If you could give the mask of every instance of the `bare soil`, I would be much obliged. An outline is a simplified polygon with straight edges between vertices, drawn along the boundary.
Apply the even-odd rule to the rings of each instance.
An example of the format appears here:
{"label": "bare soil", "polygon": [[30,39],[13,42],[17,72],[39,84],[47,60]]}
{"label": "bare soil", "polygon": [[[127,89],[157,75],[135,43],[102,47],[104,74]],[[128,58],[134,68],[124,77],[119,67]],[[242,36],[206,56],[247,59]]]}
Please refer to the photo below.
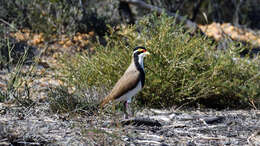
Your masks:
{"label": "bare soil", "polygon": [[199,110],[194,109],[178,110],[166,110],[146,109],[137,112],[133,118],[124,120],[121,112],[116,112],[116,114],[102,113],[98,113],[90,116],[86,114],[58,114],[52,113],[49,109],[49,104],[43,102],[28,108],[16,106],[13,104],[0,104],[0,145],[175,145],[179,144],[184,145],[260,145],[260,110],[226,110],[218,111],[209,109]]}

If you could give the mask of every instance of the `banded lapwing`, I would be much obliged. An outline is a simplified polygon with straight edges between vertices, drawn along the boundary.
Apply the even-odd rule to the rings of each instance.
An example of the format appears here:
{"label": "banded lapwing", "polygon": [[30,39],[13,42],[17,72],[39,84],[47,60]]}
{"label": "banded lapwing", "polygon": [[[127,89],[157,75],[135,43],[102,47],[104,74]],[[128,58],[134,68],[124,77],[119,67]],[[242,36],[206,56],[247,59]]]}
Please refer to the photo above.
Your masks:
{"label": "banded lapwing", "polygon": [[132,59],[131,63],[123,75],[117,82],[109,94],[102,100],[100,104],[101,108],[102,108],[108,103],[111,101],[114,102],[118,102],[123,101],[124,103],[124,108],[125,118],[128,118],[128,112],[127,114],[128,104],[131,103],[131,98],[136,95],[139,91],[141,91],[144,86],[145,80],[145,74],[143,62],[145,56],[151,54],[145,49],[147,48],[143,47],[140,46],[135,48],[134,47]]}

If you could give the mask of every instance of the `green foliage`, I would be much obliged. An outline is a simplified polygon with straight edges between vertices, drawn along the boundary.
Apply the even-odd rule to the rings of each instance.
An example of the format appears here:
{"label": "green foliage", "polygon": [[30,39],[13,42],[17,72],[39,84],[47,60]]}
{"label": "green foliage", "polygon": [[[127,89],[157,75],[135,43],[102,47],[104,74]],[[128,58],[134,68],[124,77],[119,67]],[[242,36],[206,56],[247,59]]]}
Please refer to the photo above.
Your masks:
{"label": "green foliage", "polygon": [[[146,105],[152,107],[169,107],[175,104],[183,104],[202,100],[206,100],[205,104],[211,104],[214,99],[214,104],[221,106],[229,106],[246,105],[248,99],[256,99],[260,97],[260,75],[259,77],[260,66],[259,61],[255,60],[241,59],[234,60],[236,50],[242,48],[237,48],[235,44],[229,45],[229,51],[223,52],[214,51],[215,45],[212,41],[204,36],[198,35],[190,36],[189,31],[185,31],[182,26],[174,23],[174,19],[164,15],[160,16],[153,15],[140,21],[137,25],[115,32],[111,29],[110,34],[107,38],[107,46],[104,47],[100,45],[96,46],[96,55],[90,55],[79,54],[75,56],[65,56],[62,60],[65,65],[63,68],[67,83],[80,89],[93,87],[110,89],[124,72],[129,65],[133,48],[140,45],[145,46],[152,55],[145,59],[146,83],[144,88],[137,99],[141,105]],[[135,32],[138,28],[139,33]]]}

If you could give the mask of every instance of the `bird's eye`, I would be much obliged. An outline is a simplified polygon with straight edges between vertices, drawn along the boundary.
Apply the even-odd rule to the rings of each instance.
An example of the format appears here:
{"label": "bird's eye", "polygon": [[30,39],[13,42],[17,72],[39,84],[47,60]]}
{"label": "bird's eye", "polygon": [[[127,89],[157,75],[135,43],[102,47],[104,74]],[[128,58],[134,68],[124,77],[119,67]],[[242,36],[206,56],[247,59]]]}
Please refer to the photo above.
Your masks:
{"label": "bird's eye", "polygon": [[147,51],[144,49],[138,49],[138,52],[143,53]]}

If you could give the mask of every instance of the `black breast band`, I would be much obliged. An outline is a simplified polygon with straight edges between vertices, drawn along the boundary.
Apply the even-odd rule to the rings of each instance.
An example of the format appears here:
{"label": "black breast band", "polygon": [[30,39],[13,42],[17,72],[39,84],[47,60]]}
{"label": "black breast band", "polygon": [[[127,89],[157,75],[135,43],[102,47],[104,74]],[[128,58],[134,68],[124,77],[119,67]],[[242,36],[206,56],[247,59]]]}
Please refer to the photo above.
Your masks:
{"label": "black breast band", "polygon": [[141,65],[140,65],[138,61],[139,59],[138,54],[134,54],[134,60],[135,66],[136,66],[138,71],[140,71],[139,80],[140,78],[142,87],[144,86],[145,80],[145,74],[144,70]]}

